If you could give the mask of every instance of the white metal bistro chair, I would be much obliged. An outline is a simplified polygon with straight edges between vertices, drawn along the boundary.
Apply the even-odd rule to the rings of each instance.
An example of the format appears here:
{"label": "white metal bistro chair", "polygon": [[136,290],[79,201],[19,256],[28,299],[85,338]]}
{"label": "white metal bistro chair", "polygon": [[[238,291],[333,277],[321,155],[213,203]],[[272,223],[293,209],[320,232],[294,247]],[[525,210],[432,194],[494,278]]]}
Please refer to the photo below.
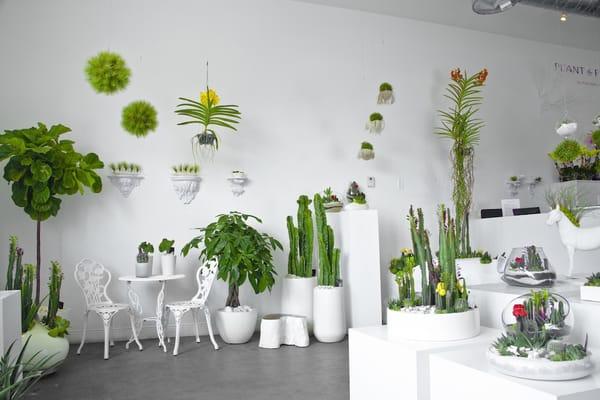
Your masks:
{"label": "white metal bistro chair", "polygon": [[107,288],[111,280],[111,272],[100,263],[89,259],[84,259],[76,265],[74,273],[76,282],[83,292],[86,303],[86,308],[84,314],[83,333],[81,343],[77,351],[79,355],[84,345],[87,331],[88,315],[90,311],[97,313],[102,319],[104,327],[104,359],[109,359],[109,345],[114,347],[114,343],[111,337],[111,326],[114,315],[121,311],[128,311],[134,338],[140,350],[144,349],[143,348],[137,337],[134,315],[128,304],[120,303],[115,303],[107,296]]}
{"label": "white metal bistro chair", "polygon": [[211,321],[210,311],[206,304],[218,267],[218,263],[216,259],[211,259],[199,267],[196,274],[196,278],[198,285],[198,289],[192,300],[169,303],[166,306],[167,313],[166,318],[167,323],[171,312],[174,316],[176,324],[175,341],[173,355],[178,355],[180,339],[180,327],[182,318],[188,311],[192,311],[196,337],[196,343],[200,342],[198,322],[199,311],[203,310],[206,320],[209,336],[215,350],[220,349],[214,338]]}

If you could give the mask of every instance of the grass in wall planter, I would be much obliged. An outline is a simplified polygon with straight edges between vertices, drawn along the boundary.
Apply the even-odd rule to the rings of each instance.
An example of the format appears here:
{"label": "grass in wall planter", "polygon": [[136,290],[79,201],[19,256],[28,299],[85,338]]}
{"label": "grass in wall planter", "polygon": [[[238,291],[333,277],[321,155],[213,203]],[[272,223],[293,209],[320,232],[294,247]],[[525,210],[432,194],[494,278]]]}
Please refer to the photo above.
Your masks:
{"label": "grass in wall planter", "polygon": [[201,179],[199,175],[200,173],[200,166],[197,164],[180,164],[171,168],[171,179],[173,186],[178,198],[186,205],[191,203],[195,198],[198,192],[199,192]]}
{"label": "grass in wall planter", "polygon": [[200,235],[194,238],[182,248],[182,255],[186,255],[193,249],[197,249],[203,245],[200,255],[200,260],[217,259],[218,263],[217,278],[226,282],[229,287],[225,308],[218,311],[216,317],[217,325],[222,338],[228,343],[246,343],[252,335],[256,326],[257,311],[248,306],[241,306],[239,296],[239,287],[248,281],[257,295],[272,288],[275,282],[276,271],[273,262],[273,251],[284,249],[280,242],[266,233],[262,233],[250,225],[250,221],[262,223],[260,219],[254,216],[237,212],[230,213],[218,215],[216,220],[205,227],[199,229]]}
{"label": "grass in wall planter", "polygon": [[109,166],[111,173],[108,177],[111,182],[125,198],[128,198],[132,191],[141,184],[141,182],[144,178],[142,174],[143,171],[141,165],[136,164],[123,161],[116,163],[110,163]]}
{"label": "grass in wall planter", "polygon": [[129,103],[122,111],[122,117],[121,124],[124,129],[131,134],[137,137],[146,137],[150,132],[155,130],[158,124],[157,117],[157,113],[154,107],[148,102],[141,100],[140,100]]}
{"label": "grass in wall planter", "polygon": [[103,51],[88,60],[85,70],[86,76],[89,83],[96,92],[104,94],[113,94],[126,88],[129,82],[131,73],[124,60],[119,54],[107,51]]}

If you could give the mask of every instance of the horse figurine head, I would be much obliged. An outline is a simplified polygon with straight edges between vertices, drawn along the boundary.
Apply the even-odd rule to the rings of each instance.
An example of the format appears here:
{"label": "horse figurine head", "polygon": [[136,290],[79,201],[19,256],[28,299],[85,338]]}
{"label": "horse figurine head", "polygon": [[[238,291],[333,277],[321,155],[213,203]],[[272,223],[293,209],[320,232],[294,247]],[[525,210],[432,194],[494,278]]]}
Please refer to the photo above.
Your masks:
{"label": "horse figurine head", "polygon": [[557,223],[563,218],[563,214],[561,210],[560,211],[560,206],[557,204],[556,206],[549,214],[547,221],[546,220],[547,225],[552,225]]}

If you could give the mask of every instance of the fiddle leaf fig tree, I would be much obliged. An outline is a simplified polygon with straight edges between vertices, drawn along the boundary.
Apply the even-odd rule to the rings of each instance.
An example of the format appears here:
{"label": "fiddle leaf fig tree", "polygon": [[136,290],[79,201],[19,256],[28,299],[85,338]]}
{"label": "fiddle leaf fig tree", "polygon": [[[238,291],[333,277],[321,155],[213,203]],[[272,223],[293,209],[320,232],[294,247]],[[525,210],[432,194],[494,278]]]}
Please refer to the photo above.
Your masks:
{"label": "fiddle leaf fig tree", "polygon": [[38,126],[25,129],[5,131],[0,137],[0,162],[9,159],[4,168],[4,178],[11,186],[13,203],[20,207],[37,223],[37,248],[36,291],[35,302],[39,305],[40,297],[41,231],[41,222],[57,215],[61,205],[60,196],[78,193],[84,194],[85,187],[98,194],[102,189],[102,180],[95,170],[103,168],[104,164],[95,153],[81,154],[74,150],[74,141],[60,138],[64,134],[72,130],[64,125],[54,125],[49,129],[40,122]]}
{"label": "fiddle leaf fig tree", "polygon": [[272,252],[278,249],[283,250],[281,243],[266,233],[261,233],[247,223],[249,219],[262,224],[262,221],[257,217],[236,212],[231,212],[227,214],[217,215],[217,220],[204,228],[199,228],[200,234],[183,247],[182,253],[185,257],[192,248],[199,248],[200,244],[204,246],[200,254],[200,259],[205,260],[214,258],[218,259],[218,278],[229,283],[229,292],[225,306],[234,307],[240,307],[239,288],[247,279],[257,295],[274,286],[276,272],[273,263]]}

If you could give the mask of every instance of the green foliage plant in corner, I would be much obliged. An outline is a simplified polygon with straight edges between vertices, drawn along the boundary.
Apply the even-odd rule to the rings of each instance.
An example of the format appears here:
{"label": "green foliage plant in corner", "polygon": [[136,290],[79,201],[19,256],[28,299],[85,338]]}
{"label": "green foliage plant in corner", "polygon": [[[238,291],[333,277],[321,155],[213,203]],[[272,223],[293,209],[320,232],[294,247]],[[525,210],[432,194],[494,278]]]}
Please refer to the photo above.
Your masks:
{"label": "green foliage plant in corner", "polygon": [[82,154],[74,150],[74,141],[65,139],[60,136],[71,131],[67,126],[55,125],[49,129],[40,122],[37,127],[6,131],[0,135],[0,161],[9,160],[4,168],[4,178],[11,185],[12,199],[15,205],[21,208],[36,222],[37,228],[36,240],[37,244],[35,304],[40,304],[41,222],[57,215],[61,205],[60,197],[77,193],[84,194],[87,187],[94,193],[99,193],[102,189],[102,180],[95,170],[103,168],[104,164],[95,153]]}
{"label": "green foliage plant in corner", "polygon": [[124,89],[128,85],[131,73],[124,60],[119,54],[107,51],[103,51],[88,60],[85,70],[88,82],[96,92],[104,94],[113,94]]}
{"label": "green foliage plant in corner", "polygon": [[158,124],[157,117],[157,113],[154,107],[148,102],[141,100],[132,102],[123,108],[121,124],[126,131],[139,138],[147,136],[150,132],[155,130]]}

